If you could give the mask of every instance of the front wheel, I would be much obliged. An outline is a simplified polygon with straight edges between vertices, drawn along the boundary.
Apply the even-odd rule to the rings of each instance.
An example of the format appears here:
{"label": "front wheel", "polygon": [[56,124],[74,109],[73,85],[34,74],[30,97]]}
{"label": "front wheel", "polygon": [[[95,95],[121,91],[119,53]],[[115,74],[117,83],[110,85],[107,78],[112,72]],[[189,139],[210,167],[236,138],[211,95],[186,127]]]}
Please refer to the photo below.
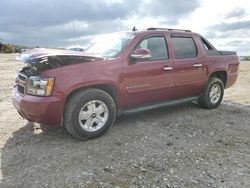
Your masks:
{"label": "front wheel", "polygon": [[207,86],[204,89],[199,99],[199,103],[201,107],[211,109],[218,107],[221,102],[223,98],[224,92],[224,85],[221,79],[214,77],[209,79]]}
{"label": "front wheel", "polygon": [[114,101],[112,97],[108,94],[102,90],[98,89],[91,88],[80,91],[71,97],[67,103],[64,115],[64,122],[65,126],[70,133],[76,138],[81,139],[89,139],[98,137],[105,133],[112,125],[114,123],[116,116],[116,106]]}

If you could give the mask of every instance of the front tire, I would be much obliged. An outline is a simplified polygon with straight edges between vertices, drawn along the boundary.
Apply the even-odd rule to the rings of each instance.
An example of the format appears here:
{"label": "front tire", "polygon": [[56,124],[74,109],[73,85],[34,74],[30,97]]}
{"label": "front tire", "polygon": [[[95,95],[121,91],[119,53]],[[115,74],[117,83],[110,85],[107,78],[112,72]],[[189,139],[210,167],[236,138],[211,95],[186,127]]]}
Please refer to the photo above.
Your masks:
{"label": "front tire", "polygon": [[65,126],[72,136],[79,139],[83,140],[95,138],[100,136],[106,132],[113,124],[115,120],[116,116],[116,105],[112,97],[107,93],[99,89],[91,88],[89,89],[85,89],[80,91],[71,97],[68,102],[64,114],[64,122]]}
{"label": "front tire", "polygon": [[199,99],[199,105],[204,108],[212,109],[218,107],[221,102],[223,98],[224,92],[224,85],[221,79],[215,77],[211,77],[213,78],[210,78],[207,85],[204,89]]}

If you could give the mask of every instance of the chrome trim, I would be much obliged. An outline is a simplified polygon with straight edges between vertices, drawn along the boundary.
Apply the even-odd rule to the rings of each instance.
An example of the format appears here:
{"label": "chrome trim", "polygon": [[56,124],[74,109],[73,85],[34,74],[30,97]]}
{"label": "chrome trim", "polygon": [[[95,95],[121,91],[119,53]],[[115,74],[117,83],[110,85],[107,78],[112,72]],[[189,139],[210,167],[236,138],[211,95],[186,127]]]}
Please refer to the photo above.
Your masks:
{"label": "chrome trim", "polygon": [[27,79],[27,76],[21,73],[18,74],[18,79],[24,81],[28,80]]}
{"label": "chrome trim", "polygon": [[140,60],[150,59],[151,57],[151,55],[149,54],[131,54],[131,58],[133,59]]}
{"label": "chrome trim", "polygon": [[163,69],[166,71],[174,70],[173,69],[173,67],[164,67]]}
{"label": "chrome trim", "polygon": [[198,68],[204,66],[201,64],[194,64],[193,67],[197,67]]}
{"label": "chrome trim", "polygon": [[27,78],[27,76],[21,73],[18,73],[17,78],[17,84],[23,87],[24,89],[24,93],[20,93],[19,90],[17,90],[20,95],[25,95],[26,93]]}

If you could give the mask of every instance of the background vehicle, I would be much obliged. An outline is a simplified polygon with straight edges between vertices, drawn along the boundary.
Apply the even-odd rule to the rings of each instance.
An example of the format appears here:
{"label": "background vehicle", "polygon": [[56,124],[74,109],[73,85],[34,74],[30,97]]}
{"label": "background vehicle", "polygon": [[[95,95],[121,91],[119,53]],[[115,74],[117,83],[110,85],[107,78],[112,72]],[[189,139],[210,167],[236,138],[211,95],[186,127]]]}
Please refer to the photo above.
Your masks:
{"label": "background vehicle", "polygon": [[86,46],[81,46],[77,45],[79,46],[71,46],[67,48],[69,51],[73,51],[82,52],[86,49]]}
{"label": "background vehicle", "polygon": [[27,120],[44,124],[57,125],[64,124],[70,133],[78,139],[98,137],[107,131],[113,124],[117,115],[125,113],[130,113],[153,108],[197,100],[200,106],[206,108],[216,108],[222,101],[224,90],[235,83],[238,75],[239,59],[235,52],[219,51],[202,36],[187,30],[180,30],[160,28],[150,28],[146,30],[113,34],[104,37],[88,48],[82,53],[69,53],[59,52],[55,54],[39,54],[31,55],[24,61],[30,65],[23,68],[19,74],[13,92],[13,103],[19,113]]}

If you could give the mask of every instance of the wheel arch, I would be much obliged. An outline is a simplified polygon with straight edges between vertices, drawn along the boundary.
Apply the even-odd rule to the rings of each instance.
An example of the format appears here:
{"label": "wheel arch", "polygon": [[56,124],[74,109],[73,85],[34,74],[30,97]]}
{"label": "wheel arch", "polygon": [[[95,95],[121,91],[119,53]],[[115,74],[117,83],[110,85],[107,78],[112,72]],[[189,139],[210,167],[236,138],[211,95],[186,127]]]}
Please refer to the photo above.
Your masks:
{"label": "wheel arch", "polygon": [[227,72],[224,70],[218,70],[216,71],[211,73],[208,80],[213,77],[215,77],[221,79],[223,83],[224,87],[226,87],[227,81]]}
{"label": "wheel arch", "polygon": [[93,85],[83,86],[75,88],[68,93],[65,98],[64,103],[64,110],[65,108],[65,107],[69,99],[75,94],[82,90],[90,88],[94,88],[102,90],[109,94],[113,99],[115,102],[116,106],[120,105],[119,104],[119,99],[117,89],[111,84],[95,84],[97,85]]}

